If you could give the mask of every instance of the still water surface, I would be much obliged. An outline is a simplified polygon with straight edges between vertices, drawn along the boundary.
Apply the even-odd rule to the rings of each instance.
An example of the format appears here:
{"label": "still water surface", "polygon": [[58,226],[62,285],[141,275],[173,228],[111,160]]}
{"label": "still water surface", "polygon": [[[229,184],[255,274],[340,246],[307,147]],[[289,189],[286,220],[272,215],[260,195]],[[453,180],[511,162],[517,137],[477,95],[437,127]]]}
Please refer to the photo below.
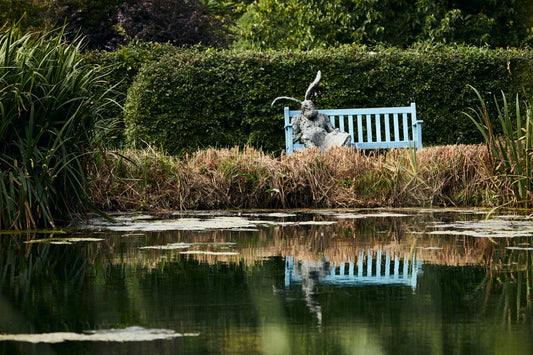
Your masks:
{"label": "still water surface", "polygon": [[226,212],[178,213],[158,216],[138,215],[117,215],[120,224],[111,224],[96,218],[70,234],[0,235],[0,354],[316,354],[533,354],[532,295],[533,278],[532,253],[533,221],[526,215],[509,211],[488,216],[486,211],[401,209],[387,210],[240,211]]}

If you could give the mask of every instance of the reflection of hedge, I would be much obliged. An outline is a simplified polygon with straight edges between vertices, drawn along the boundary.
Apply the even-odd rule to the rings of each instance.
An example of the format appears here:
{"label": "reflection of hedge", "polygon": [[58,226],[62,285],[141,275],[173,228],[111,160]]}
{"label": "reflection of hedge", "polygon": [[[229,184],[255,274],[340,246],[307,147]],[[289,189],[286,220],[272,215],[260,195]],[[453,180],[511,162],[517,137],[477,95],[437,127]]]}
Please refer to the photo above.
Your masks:
{"label": "reflection of hedge", "polygon": [[484,93],[504,91],[508,93],[520,91],[525,73],[533,69],[533,52],[514,50],[489,50],[476,48],[401,50],[391,49],[375,52],[354,48],[306,52],[240,52],[191,49],[183,51],[148,64],[142,69],[129,90],[126,106],[126,138],[131,143],[149,143],[171,152],[177,153],[207,146],[228,146],[248,144],[271,151],[280,151],[283,146],[282,107],[269,107],[276,96],[290,96],[302,99],[308,85],[314,78],[318,69],[322,70],[322,81],[315,101],[317,108],[373,107],[406,105],[412,101],[416,101],[419,118],[424,120],[423,137],[426,144],[453,144],[459,139],[465,143],[479,141],[480,137],[472,124],[461,112],[477,105],[475,96],[466,84],[472,85]]}

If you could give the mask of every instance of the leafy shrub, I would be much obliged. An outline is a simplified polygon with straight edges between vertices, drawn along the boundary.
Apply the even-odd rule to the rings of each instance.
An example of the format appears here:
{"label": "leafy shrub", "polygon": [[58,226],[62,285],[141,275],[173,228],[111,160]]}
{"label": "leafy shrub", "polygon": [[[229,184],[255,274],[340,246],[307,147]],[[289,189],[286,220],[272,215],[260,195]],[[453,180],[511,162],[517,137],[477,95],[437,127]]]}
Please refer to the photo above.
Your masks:
{"label": "leafy shrub", "polygon": [[76,36],[81,35],[85,37],[85,44],[88,48],[95,49],[115,49],[119,44],[124,42],[123,36],[116,31],[117,15],[117,10],[122,1],[120,0],[92,1],[82,0],[57,0],[48,2],[47,12],[46,16],[51,24],[55,26],[59,26],[66,25],[65,35],[69,40],[73,40]]}
{"label": "leafy shrub", "polygon": [[159,62],[146,65],[141,71],[129,91],[125,108],[126,134],[127,140],[131,143],[139,144],[150,143],[174,153],[179,153],[209,146],[232,146],[246,143],[259,146],[267,142],[270,149],[280,146],[275,137],[279,135],[278,124],[264,121],[270,120],[279,122],[279,109],[272,109],[269,101],[279,82],[266,79],[275,71],[274,64],[269,56],[243,52],[207,50],[196,48],[165,57]]}
{"label": "leafy shrub", "polygon": [[174,0],[130,0],[123,2],[118,11],[118,25],[128,37],[148,41],[167,42],[177,46],[192,45],[200,43],[211,46],[227,46],[229,38],[229,31],[228,24],[209,14],[204,6],[197,0],[178,1]]}
{"label": "leafy shrub", "polygon": [[66,35],[71,39],[78,33],[84,36],[88,47],[92,49],[103,49],[112,50],[135,39],[149,42],[154,41],[164,43],[168,42],[178,46],[200,44],[214,46],[226,46],[231,39],[229,27],[231,23],[227,17],[211,15],[206,7],[197,0],[113,0],[109,1],[63,0],[51,1],[46,16],[52,24],[61,25],[66,21],[67,29]]}
{"label": "leafy shrub", "polygon": [[362,47],[343,47],[334,51],[329,50],[264,52],[190,49],[181,51],[144,66],[129,91],[126,106],[126,135],[129,142],[138,144],[149,143],[174,153],[194,150],[200,147],[215,146],[252,145],[270,151],[279,151],[284,148],[282,107],[269,107],[276,96],[303,98],[306,89],[318,70],[322,70],[322,81],[315,101],[317,108],[330,108],[402,106],[416,101],[418,117],[424,120],[423,137],[425,145],[481,142],[482,138],[472,122],[461,113],[467,107],[475,106],[476,99],[466,84],[470,84],[491,93],[520,91],[525,83],[517,81],[527,77],[522,72],[532,71],[533,53],[519,50],[494,50],[466,47],[419,47],[408,50],[388,49],[370,51]]}

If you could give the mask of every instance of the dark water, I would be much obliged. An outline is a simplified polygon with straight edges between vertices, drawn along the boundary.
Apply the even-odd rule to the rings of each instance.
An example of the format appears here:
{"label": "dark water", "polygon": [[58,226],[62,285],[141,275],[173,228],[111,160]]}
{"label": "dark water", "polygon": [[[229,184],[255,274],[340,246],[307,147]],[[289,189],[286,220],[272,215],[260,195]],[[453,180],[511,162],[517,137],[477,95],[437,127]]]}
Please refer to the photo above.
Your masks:
{"label": "dark water", "polygon": [[[325,211],[275,212],[262,211],[227,212],[157,216],[120,216],[121,224],[113,227],[97,219],[73,234],[0,235],[0,354],[317,354],[533,354],[532,295],[533,278],[532,249],[533,222],[524,215],[508,212],[486,218],[484,211],[430,210],[401,210]],[[73,333],[81,339],[52,343],[48,340],[35,343],[35,336],[59,332]],[[132,332],[134,341],[126,337],[103,341],[90,338],[91,331],[107,334]],[[187,336],[153,340],[140,339],[146,332]],[[52,242],[34,242],[50,236]]]}

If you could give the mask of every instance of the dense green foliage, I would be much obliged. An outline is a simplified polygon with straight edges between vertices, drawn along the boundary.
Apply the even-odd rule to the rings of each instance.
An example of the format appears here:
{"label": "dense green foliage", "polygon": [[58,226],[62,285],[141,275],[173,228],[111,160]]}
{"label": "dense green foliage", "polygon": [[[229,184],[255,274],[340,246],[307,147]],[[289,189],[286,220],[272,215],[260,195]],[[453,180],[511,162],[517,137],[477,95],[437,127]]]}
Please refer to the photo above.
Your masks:
{"label": "dense green foliage", "polygon": [[417,42],[438,43],[454,43],[474,45],[489,45],[494,47],[519,46],[530,40],[533,24],[527,13],[533,10],[527,0],[517,0],[489,1],[485,0],[467,1],[364,0],[337,1],[295,0],[282,1],[277,0],[266,0],[253,2],[239,21],[238,47],[258,49],[307,49],[336,46],[343,44],[373,44],[377,43],[404,47]]}
{"label": "dense green foliage", "polygon": [[403,47],[416,43],[452,43],[498,47],[531,45],[533,41],[533,3],[529,0],[473,0],[469,1],[447,0],[364,0],[325,1],[305,0],[113,0],[0,0],[0,25],[9,22],[13,23],[24,16],[21,24],[25,29],[67,23],[68,32],[74,34],[80,31],[85,37],[90,48],[109,49],[128,42],[135,37],[147,41],[170,42],[176,45],[201,44],[215,46],[225,46],[233,43],[237,48],[258,49],[310,49],[320,47],[334,47],[344,44],[379,44]]}
{"label": "dense green foliage", "polygon": [[152,144],[172,153],[195,150],[200,147],[217,146],[250,145],[272,151],[279,151],[284,147],[282,107],[271,107],[270,103],[276,96],[289,96],[302,99],[306,89],[318,70],[322,71],[322,81],[315,101],[317,108],[332,108],[402,106],[416,101],[418,117],[424,120],[423,137],[425,144],[444,144],[481,142],[481,136],[471,121],[460,113],[476,104],[476,97],[466,85],[482,88],[483,92],[498,93],[500,89],[510,93],[521,91],[533,66],[532,52],[517,50],[494,50],[466,47],[424,47],[407,50],[389,49],[370,51],[360,47],[343,47],[335,50],[261,52],[193,49],[179,52],[145,66],[130,89],[126,106],[126,133],[128,141],[137,145]]}
{"label": "dense green foliage", "polygon": [[34,228],[42,226],[54,226],[57,221],[83,210],[87,195],[84,161],[88,159],[93,143],[99,138],[95,134],[95,121],[102,125],[105,120],[97,120],[103,107],[112,102],[106,99],[107,91],[102,86],[105,75],[99,67],[85,63],[80,53],[80,42],[79,38],[68,44],[63,41],[63,32],[57,31],[42,33],[21,33],[16,27],[0,33],[0,140],[2,144],[0,150],[0,229],[13,228]]}

